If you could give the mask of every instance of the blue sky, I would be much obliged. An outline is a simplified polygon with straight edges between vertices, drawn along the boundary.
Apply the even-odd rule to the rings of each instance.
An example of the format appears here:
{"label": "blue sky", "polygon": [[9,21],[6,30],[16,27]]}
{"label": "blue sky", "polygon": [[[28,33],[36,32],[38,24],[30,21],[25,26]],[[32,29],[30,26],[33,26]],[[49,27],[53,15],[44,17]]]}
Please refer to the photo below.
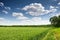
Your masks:
{"label": "blue sky", "polygon": [[49,20],[52,16],[56,16],[60,15],[60,0],[0,0],[0,25],[43,25],[50,24]]}

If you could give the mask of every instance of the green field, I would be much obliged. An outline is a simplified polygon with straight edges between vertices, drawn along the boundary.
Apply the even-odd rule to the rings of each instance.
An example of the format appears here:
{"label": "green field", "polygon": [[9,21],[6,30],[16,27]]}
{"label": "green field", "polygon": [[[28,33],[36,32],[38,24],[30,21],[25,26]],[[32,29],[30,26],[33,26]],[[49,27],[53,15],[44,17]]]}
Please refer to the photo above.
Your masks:
{"label": "green field", "polygon": [[60,40],[60,28],[55,28],[43,27],[0,27],[0,40]]}

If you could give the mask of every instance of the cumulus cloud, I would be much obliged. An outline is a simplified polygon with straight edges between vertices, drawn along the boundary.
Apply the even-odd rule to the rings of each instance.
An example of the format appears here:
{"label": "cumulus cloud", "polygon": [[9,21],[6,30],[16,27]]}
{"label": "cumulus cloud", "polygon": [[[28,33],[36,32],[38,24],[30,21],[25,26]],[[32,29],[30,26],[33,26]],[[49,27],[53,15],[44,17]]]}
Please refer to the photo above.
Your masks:
{"label": "cumulus cloud", "polygon": [[24,13],[19,13],[13,12],[12,15],[13,16],[17,18],[18,19],[24,19],[22,20],[29,19],[22,14]]}
{"label": "cumulus cloud", "polygon": [[26,6],[21,9],[27,11],[26,13],[31,15],[34,16],[38,16],[50,13],[51,12],[55,12],[56,10],[54,7],[50,6],[51,9],[50,10],[46,10],[44,6],[42,4],[38,3],[33,3],[31,4]]}
{"label": "cumulus cloud", "polygon": [[57,4],[60,5],[60,2]]}
{"label": "cumulus cloud", "polygon": [[8,11],[4,10],[2,12],[6,14],[8,14]]}
{"label": "cumulus cloud", "polygon": [[5,5],[4,4],[3,2],[0,2],[0,5],[1,7]]}

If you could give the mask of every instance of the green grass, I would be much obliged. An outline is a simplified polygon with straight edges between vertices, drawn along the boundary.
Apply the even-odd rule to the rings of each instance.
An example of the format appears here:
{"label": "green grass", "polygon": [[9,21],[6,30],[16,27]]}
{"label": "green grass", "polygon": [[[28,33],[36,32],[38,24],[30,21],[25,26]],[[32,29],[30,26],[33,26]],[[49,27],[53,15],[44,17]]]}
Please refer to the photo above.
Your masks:
{"label": "green grass", "polygon": [[[60,28],[56,28],[46,27],[0,27],[0,40],[60,40],[60,35],[59,37],[60,33]],[[57,37],[57,35],[58,35],[58,36]]]}

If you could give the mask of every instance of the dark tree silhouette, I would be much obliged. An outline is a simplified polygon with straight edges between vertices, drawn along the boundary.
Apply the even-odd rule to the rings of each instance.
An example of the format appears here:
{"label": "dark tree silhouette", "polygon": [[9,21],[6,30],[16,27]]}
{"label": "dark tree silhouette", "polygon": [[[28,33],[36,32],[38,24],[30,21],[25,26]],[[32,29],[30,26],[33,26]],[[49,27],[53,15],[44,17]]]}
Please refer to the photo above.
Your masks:
{"label": "dark tree silhouette", "polygon": [[56,27],[60,27],[60,15],[58,16],[54,16],[50,18],[50,21],[52,25]]}

